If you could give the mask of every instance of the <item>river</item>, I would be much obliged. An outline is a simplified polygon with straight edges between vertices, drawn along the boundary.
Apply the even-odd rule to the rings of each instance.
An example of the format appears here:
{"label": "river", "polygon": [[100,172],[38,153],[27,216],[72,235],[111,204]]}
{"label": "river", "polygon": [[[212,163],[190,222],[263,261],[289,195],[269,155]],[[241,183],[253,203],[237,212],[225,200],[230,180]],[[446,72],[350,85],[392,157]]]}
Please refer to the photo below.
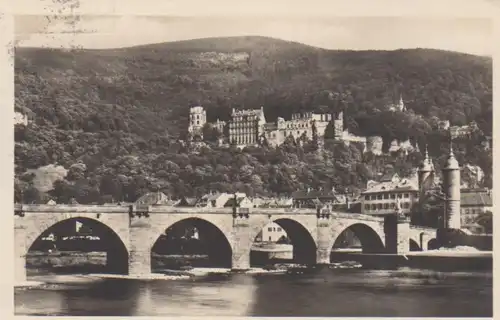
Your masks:
{"label": "river", "polygon": [[285,275],[268,274],[261,275],[239,274],[218,275],[182,280],[150,280],[106,279],[90,284],[75,286],[57,285],[43,288],[15,289],[15,315],[100,316],[316,316],[355,317],[367,316],[376,317],[492,317],[492,272],[442,272],[408,269],[390,270],[340,269],[323,269],[315,273],[298,275]]}

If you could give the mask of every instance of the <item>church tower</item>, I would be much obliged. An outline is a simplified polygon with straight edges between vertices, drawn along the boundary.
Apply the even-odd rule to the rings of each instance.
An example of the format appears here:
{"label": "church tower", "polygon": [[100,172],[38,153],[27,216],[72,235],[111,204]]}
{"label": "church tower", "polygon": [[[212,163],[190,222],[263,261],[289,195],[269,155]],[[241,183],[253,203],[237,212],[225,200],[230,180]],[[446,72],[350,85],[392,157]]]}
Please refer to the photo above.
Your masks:
{"label": "church tower", "polygon": [[421,192],[425,191],[429,187],[430,187],[433,179],[434,173],[434,166],[431,159],[429,157],[427,147],[426,145],[425,153],[425,157],[418,169],[418,185],[419,189]]}
{"label": "church tower", "polygon": [[442,170],[443,174],[443,190],[445,197],[444,227],[451,229],[461,229],[460,208],[460,169],[459,164],[454,155],[451,140],[450,138],[450,151],[444,167]]}

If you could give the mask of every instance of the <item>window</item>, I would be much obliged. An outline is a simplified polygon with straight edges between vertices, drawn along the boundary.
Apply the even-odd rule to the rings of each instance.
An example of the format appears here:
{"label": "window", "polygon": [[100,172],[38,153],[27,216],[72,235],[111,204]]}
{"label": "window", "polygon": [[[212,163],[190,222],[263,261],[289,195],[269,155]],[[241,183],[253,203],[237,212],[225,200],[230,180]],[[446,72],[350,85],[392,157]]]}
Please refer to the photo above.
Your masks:
{"label": "window", "polygon": [[364,208],[365,206],[365,210],[370,210],[370,205],[369,204],[365,204]]}
{"label": "window", "polygon": [[272,232],[272,227],[269,227],[268,230],[270,232]]}
{"label": "window", "polygon": [[196,119],[199,120],[199,115],[198,116],[197,114]]}
{"label": "window", "polygon": [[380,203],[378,204],[377,205],[377,210],[381,210],[382,208],[382,204]]}
{"label": "window", "polygon": [[384,209],[388,209],[389,208],[389,204],[387,203],[384,204]]}
{"label": "window", "polygon": [[393,203],[391,203],[390,206],[391,209],[394,209],[395,208],[395,204]]}
{"label": "window", "polygon": [[376,210],[376,205],[374,204],[372,204],[371,207],[372,210]]}
{"label": "window", "polygon": [[389,195],[388,194],[384,194],[383,198],[386,199],[390,198],[389,197]]}
{"label": "window", "polygon": [[380,193],[378,196],[377,194],[377,199],[380,200],[382,200],[382,196]]}
{"label": "window", "polygon": [[391,199],[395,199],[396,198],[395,194],[391,194],[390,197]]}
{"label": "window", "polygon": [[409,198],[409,194],[407,193],[405,193],[404,196],[404,198]]}
{"label": "window", "polygon": [[400,198],[402,198],[402,194],[398,194],[398,198],[402,199]]}
{"label": "window", "polygon": [[370,200],[370,196],[366,195],[365,198],[365,200]]}
{"label": "window", "polygon": [[196,121],[196,124],[199,125],[199,121]]}
{"label": "window", "polygon": [[280,228],[279,226],[277,229],[278,232],[281,232],[282,230],[281,226]]}
{"label": "window", "polygon": [[269,241],[272,241],[271,236],[269,236]]}
{"label": "window", "polygon": [[411,206],[410,205],[407,201],[406,203],[404,203],[403,207],[407,209]]}

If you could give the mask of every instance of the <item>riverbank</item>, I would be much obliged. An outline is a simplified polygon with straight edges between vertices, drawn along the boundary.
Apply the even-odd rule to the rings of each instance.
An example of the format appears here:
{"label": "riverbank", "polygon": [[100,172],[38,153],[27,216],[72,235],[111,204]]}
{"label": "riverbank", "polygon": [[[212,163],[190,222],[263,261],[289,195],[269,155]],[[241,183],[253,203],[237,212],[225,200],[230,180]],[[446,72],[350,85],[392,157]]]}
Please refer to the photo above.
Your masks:
{"label": "riverbank", "polygon": [[491,271],[493,266],[493,251],[470,251],[448,250],[431,250],[429,251],[416,251],[405,254],[374,254],[355,252],[336,252],[332,253],[332,261],[334,262],[350,260],[360,262],[364,268],[383,269],[395,269],[403,267],[441,271]]}

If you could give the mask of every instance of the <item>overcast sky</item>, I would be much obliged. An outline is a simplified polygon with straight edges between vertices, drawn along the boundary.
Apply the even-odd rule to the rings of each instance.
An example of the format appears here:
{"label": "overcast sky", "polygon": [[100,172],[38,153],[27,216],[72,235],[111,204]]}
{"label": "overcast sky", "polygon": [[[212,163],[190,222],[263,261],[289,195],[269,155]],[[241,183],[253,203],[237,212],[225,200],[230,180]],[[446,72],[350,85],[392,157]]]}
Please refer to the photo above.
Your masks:
{"label": "overcast sky", "polygon": [[[300,10],[291,5],[288,14],[283,14],[284,6],[259,6],[260,0],[254,0],[256,5],[248,6],[249,2],[240,2],[248,5],[246,10],[233,8],[233,14],[218,14],[218,17],[203,13],[204,6],[196,6],[191,11],[187,6],[183,11],[176,7],[175,15],[138,15],[84,15],[77,19],[56,19],[40,15],[17,15],[14,22],[16,37],[18,46],[36,46],[61,47],[80,46],[86,48],[112,48],[171,41],[211,37],[250,35],[267,36],[330,49],[391,49],[420,47],[441,49],[483,55],[491,55],[493,51],[493,25],[491,19],[464,15],[446,16],[430,14],[426,17],[418,16],[399,16],[388,10],[394,16],[360,17],[335,16],[316,6],[301,7],[308,13],[300,15]],[[315,3],[320,0],[310,0],[302,3]],[[212,7],[206,7],[206,11],[217,11]],[[226,10],[230,10],[229,6],[220,6]],[[160,3],[171,4],[174,0]],[[280,0],[274,0],[273,4],[280,3]],[[450,13],[453,8],[448,6]],[[146,2],[151,0],[140,0]]]}

